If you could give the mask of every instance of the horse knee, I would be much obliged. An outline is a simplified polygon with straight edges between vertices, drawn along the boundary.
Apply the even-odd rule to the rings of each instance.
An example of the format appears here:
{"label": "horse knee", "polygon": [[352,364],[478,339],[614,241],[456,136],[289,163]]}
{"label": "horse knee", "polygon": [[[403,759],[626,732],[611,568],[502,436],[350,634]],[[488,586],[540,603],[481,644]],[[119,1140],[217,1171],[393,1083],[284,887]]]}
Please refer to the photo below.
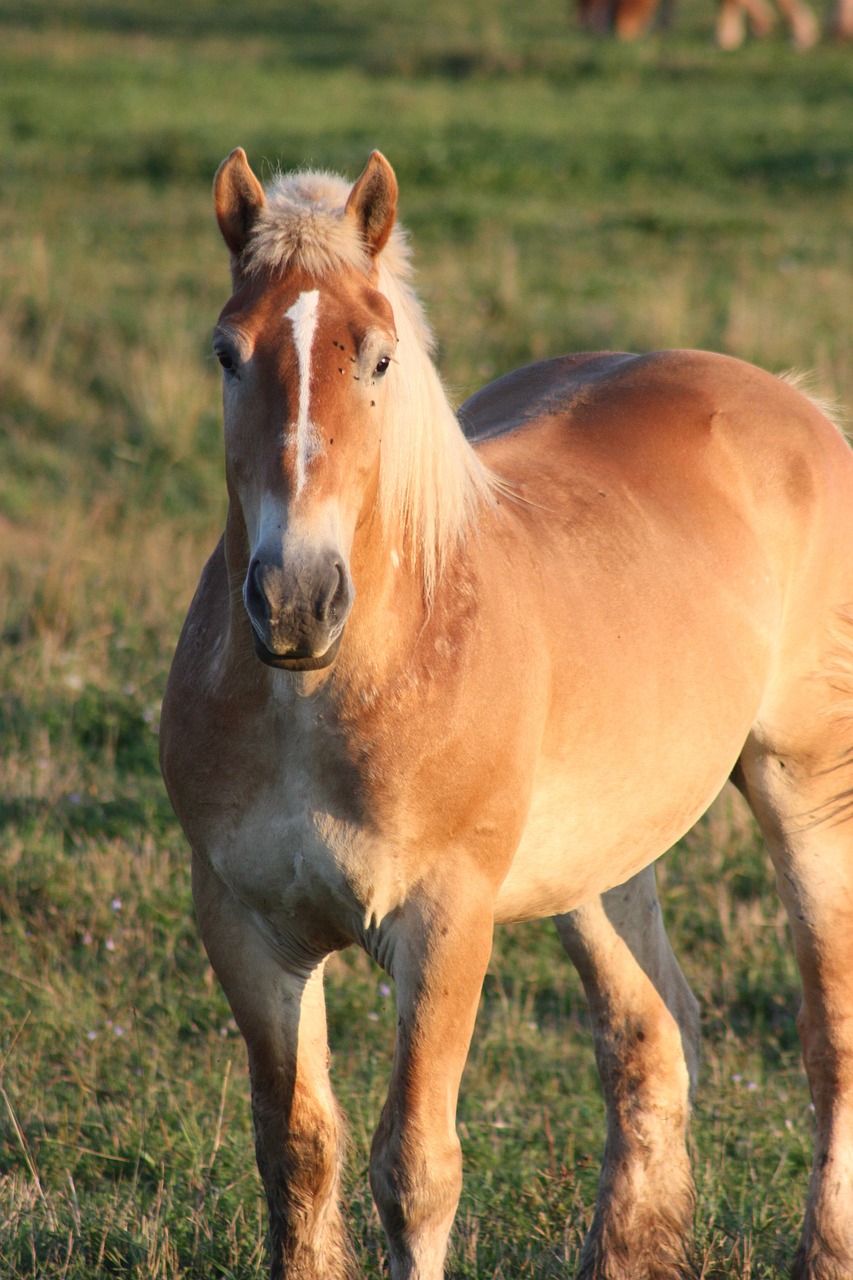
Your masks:
{"label": "horse knee", "polygon": [[614,1141],[619,1134],[619,1145],[632,1154],[633,1159],[651,1171],[658,1166],[667,1169],[674,1156],[673,1145],[675,1135],[683,1137],[688,1122],[691,1075],[684,1053],[681,1028],[665,1009],[656,1019],[646,1018],[625,1026],[615,1035],[610,1031],[598,1047],[597,1054],[608,1107],[608,1125]]}
{"label": "horse knee", "polygon": [[269,1106],[264,1098],[255,1093],[252,1106],[258,1164],[269,1194],[270,1185],[285,1194],[288,1201],[307,1207],[320,1205],[336,1194],[340,1162],[340,1140],[337,1122],[318,1108],[292,1108],[286,1122],[279,1111]]}
{"label": "horse knee", "polygon": [[462,1154],[458,1140],[418,1144],[418,1149],[414,1151],[412,1142],[393,1141],[380,1132],[375,1137],[370,1160],[370,1180],[375,1200],[386,1226],[392,1223],[396,1231],[412,1231],[425,1222],[454,1212],[462,1188]]}
{"label": "horse knee", "polygon": [[370,1182],[373,1196],[389,1241],[393,1277],[417,1276],[419,1280],[431,1280],[442,1275],[447,1241],[462,1189],[462,1152],[455,1134],[443,1141],[435,1139],[416,1141],[380,1124],[372,1147],[370,1163]]}

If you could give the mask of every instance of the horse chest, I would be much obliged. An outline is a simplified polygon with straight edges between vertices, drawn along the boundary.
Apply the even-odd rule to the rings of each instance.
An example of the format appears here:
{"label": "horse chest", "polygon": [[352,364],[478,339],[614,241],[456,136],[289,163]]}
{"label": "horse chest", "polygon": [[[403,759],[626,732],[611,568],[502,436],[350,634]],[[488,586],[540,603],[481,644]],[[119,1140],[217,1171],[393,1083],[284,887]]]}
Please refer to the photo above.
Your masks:
{"label": "horse chest", "polygon": [[296,805],[284,805],[279,797],[266,788],[244,809],[232,814],[212,833],[208,848],[208,857],[219,875],[240,898],[265,914],[297,908],[306,899],[316,898],[323,889],[333,890],[338,877],[335,856],[319,842],[310,810]]}
{"label": "horse chest", "polygon": [[221,754],[217,800],[207,807],[194,843],[230,890],[279,936],[297,935],[322,924],[350,938],[359,938],[371,919],[387,910],[388,891],[373,842],[359,811],[360,784],[355,770],[316,734],[302,733],[291,717],[285,731],[273,721],[256,730],[255,742],[265,744],[262,755],[256,751],[250,768],[243,743]]}

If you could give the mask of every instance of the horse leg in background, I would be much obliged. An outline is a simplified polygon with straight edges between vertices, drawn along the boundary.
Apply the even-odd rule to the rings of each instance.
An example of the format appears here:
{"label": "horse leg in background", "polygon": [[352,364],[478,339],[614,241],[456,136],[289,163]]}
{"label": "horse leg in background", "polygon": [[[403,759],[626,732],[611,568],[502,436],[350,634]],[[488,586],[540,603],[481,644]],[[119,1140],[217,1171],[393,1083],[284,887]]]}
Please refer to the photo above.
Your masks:
{"label": "horse leg in background", "polygon": [[272,950],[248,912],[206,865],[197,860],[193,870],[193,892],[202,935],[210,961],[226,994],[248,1049],[257,1160],[268,1203],[271,1280],[346,1280],[356,1273],[338,1202],[341,1143],[339,1118],[328,1075],[328,1050],[323,982],[323,958],[288,968]]}
{"label": "horse leg in background", "polygon": [[555,920],[558,933],[583,982],[590,1008],[596,1056],[607,1107],[607,1136],[594,1219],[582,1253],[578,1280],[675,1280],[691,1273],[687,1255],[693,1227],[694,1189],[686,1147],[690,1095],[697,1079],[699,1046],[699,1010],[665,935],[652,866],[586,905]]}
{"label": "horse leg in background", "polygon": [[743,44],[746,34],[746,23],[748,18],[752,34],[759,39],[763,38],[771,32],[775,23],[774,12],[766,0],[721,0],[718,7],[716,25],[716,40],[721,49],[729,51],[735,50]]}
{"label": "horse leg in background", "polygon": [[611,33],[613,28],[613,6],[610,0],[577,0],[577,16],[579,26],[595,35],[603,36]]}
{"label": "horse leg in background", "polygon": [[[717,43],[725,50],[734,50],[741,46],[745,38],[747,18],[752,34],[759,40],[769,35],[775,24],[775,17],[772,9],[766,0],[721,0],[718,10],[716,26]],[[803,0],[777,0],[778,6],[790,29],[793,42],[796,48],[802,50],[812,47],[817,43],[820,34],[819,25],[813,11]]]}
{"label": "horse leg in background", "polygon": [[844,40],[853,40],[853,0],[838,0],[829,22],[829,30],[834,38]]}
{"label": "horse leg in background", "polygon": [[803,50],[813,47],[818,41],[820,37],[820,27],[817,19],[811,8],[802,0],[776,0],[780,11],[787,22],[791,33],[792,40],[796,49]]}
{"label": "horse leg in background", "polygon": [[[840,707],[834,737],[821,752],[812,741],[800,749],[773,750],[767,741],[749,740],[735,780],[743,790],[759,822],[774,861],[780,895],[787,910],[803,986],[803,999],[798,1024],[816,1118],[814,1157],[802,1239],[793,1270],[796,1280],[853,1280],[853,772],[849,712]],[[800,723],[816,723],[804,715]]]}
{"label": "horse leg in background", "polygon": [[635,39],[651,28],[660,0],[578,0],[577,11],[580,26],[596,35],[614,34],[621,39]]}
{"label": "horse leg in background", "polygon": [[388,1238],[391,1280],[441,1280],[448,1238],[462,1185],[461,1150],[455,1127],[456,1102],[492,944],[493,892],[476,892],[477,874],[472,871],[456,883],[442,883],[429,898],[411,899],[393,929],[389,969],[396,983],[398,1025],[389,1093],[374,1140],[370,1160],[370,1184]]}

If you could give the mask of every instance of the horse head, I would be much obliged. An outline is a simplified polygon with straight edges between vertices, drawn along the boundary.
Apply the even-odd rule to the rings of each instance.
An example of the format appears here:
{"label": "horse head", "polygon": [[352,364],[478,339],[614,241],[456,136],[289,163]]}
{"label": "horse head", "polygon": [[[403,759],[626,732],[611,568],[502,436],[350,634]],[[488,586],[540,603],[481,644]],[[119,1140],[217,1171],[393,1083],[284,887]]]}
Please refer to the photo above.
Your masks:
{"label": "horse head", "polygon": [[343,201],[339,180],[307,174],[265,195],[242,150],[237,148],[220,167],[213,187],[216,216],[231,257],[234,292],[215,325],[213,348],[222,369],[226,468],[231,522],[239,527],[242,591],[257,656],[268,665],[291,671],[329,666],[338,650],[354,598],[350,560],[355,530],[372,520],[379,486],[379,457],[386,398],[394,393],[390,371],[398,342],[390,301],[377,289],[378,257],[393,231],[398,188],[390,164],[376,151]]}

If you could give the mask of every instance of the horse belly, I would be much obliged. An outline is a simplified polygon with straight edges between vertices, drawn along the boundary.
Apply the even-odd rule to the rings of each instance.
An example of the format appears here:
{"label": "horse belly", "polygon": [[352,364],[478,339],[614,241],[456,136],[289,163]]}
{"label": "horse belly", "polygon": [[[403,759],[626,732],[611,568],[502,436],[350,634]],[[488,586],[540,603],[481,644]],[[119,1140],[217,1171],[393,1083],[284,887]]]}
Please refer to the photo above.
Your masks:
{"label": "horse belly", "polygon": [[683,660],[673,665],[659,645],[655,662],[652,631],[637,628],[624,662],[607,653],[590,659],[581,685],[592,691],[585,705],[580,695],[557,689],[541,755],[535,770],[527,819],[513,861],[500,889],[495,912],[499,923],[564,913],[630,877],[668,850],[710,806],[733,770],[759,709],[770,658],[763,637],[744,628],[725,627],[718,633],[709,626],[693,631],[695,643],[679,645]]}
{"label": "horse belly", "polygon": [[729,748],[700,769],[615,778],[610,770],[603,772],[598,785],[587,775],[580,784],[563,769],[547,769],[536,787],[524,833],[495,905],[497,924],[546,917],[570,911],[608,889],[623,882],[668,850],[705,812],[724,785],[737,758],[738,748]]}

